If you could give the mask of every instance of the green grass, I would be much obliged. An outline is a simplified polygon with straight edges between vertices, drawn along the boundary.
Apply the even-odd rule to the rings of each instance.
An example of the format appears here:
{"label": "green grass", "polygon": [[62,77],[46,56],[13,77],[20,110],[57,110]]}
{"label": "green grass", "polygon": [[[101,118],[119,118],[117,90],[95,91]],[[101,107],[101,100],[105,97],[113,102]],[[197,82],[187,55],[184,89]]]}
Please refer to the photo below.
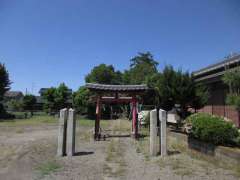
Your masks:
{"label": "green grass", "polygon": [[53,117],[55,116],[42,115],[38,115],[27,119],[21,119],[5,120],[0,120],[0,126],[21,126],[32,125],[49,124],[56,124],[57,122],[57,118]]}
{"label": "green grass", "polygon": [[[58,118],[54,117],[56,116],[51,116],[44,114],[37,114],[30,118],[24,119],[16,119],[18,118],[11,120],[0,120],[0,126],[22,126],[48,124],[56,125],[58,122]],[[81,117],[77,117],[77,122],[78,122],[80,126],[87,127],[94,127],[95,123],[95,120],[85,118]],[[110,121],[108,120],[100,120],[100,125],[102,128],[106,128],[109,127],[110,123]]]}
{"label": "green grass", "polygon": [[[89,127],[94,127],[95,125],[95,120],[93,119],[89,119],[81,117],[78,117],[77,120],[80,126]],[[108,120],[100,120],[100,127],[105,128],[109,127],[110,123],[110,121]]]}
{"label": "green grass", "polygon": [[42,164],[39,165],[36,169],[40,174],[41,177],[48,175],[55,172],[62,167],[60,164],[55,161],[50,161],[46,162]]}
{"label": "green grass", "polygon": [[113,127],[113,131],[116,132],[118,131],[123,132],[130,132],[131,130],[131,122],[127,120],[123,119],[119,120],[112,120]]}

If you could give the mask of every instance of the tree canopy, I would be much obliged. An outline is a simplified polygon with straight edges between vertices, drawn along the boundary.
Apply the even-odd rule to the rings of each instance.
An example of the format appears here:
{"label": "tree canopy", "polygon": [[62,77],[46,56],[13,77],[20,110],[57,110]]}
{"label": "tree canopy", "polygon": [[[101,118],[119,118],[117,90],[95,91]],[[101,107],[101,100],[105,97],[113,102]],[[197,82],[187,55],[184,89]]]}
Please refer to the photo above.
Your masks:
{"label": "tree canopy", "polygon": [[0,101],[2,101],[5,93],[9,90],[10,90],[10,87],[11,83],[9,79],[9,74],[7,70],[6,69],[4,64],[0,63]]}
{"label": "tree canopy", "polygon": [[147,83],[148,79],[159,71],[157,69],[158,63],[155,59],[154,61],[153,55],[149,52],[145,52],[147,53],[138,53],[138,55],[134,57],[130,60],[130,69],[125,71],[123,76],[124,80],[124,83],[129,84],[140,84]]}
{"label": "tree canopy", "polygon": [[86,87],[82,86],[77,90],[77,91],[73,93],[73,100],[74,106],[77,110],[79,112],[83,113],[87,113],[87,109],[89,105],[90,92],[89,91]]}
{"label": "tree canopy", "polygon": [[114,67],[111,65],[101,64],[99,65],[94,67],[90,73],[85,77],[85,81],[88,83],[93,83],[110,84],[122,84],[122,73],[119,71],[115,71]]}
{"label": "tree canopy", "polygon": [[48,89],[43,93],[44,103],[44,108],[46,112],[51,113],[55,111],[57,111],[63,108],[65,108],[65,106],[67,102],[71,97],[71,95],[67,86],[63,83],[61,83],[57,88],[53,87],[52,87]]}
{"label": "tree canopy", "polygon": [[36,97],[35,96],[30,94],[26,94],[23,98],[23,106],[24,110],[27,110],[31,112],[31,114],[33,114],[34,106],[36,103]]}
{"label": "tree canopy", "polygon": [[7,70],[6,69],[4,64],[0,63],[0,117],[4,117],[6,113],[4,109],[4,107],[2,103],[4,96],[5,93],[9,90],[10,90],[10,85],[11,83],[9,79],[9,74]]}
{"label": "tree canopy", "polygon": [[207,102],[208,96],[208,91],[206,88],[195,83],[193,78],[192,75],[187,72],[184,72],[180,69],[176,71],[172,66],[166,66],[163,71],[163,72],[155,76],[149,81],[149,85],[153,87],[155,90],[158,98],[157,102],[159,106],[160,107],[168,111],[170,110],[177,105],[180,109],[180,113],[181,117],[185,118],[190,107],[195,108],[200,108]]}

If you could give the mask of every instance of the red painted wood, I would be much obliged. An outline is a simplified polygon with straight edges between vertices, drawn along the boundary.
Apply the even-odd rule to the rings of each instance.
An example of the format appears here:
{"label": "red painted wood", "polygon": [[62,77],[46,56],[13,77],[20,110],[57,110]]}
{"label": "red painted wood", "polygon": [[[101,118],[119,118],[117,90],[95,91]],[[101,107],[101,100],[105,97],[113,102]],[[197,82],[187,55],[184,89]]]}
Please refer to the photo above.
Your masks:
{"label": "red painted wood", "polygon": [[100,124],[101,110],[101,97],[98,97],[96,108],[96,115],[95,126],[95,130],[94,139],[97,140],[98,139],[100,134],[99,135],[100,131],[99,133],[100,128]]}
{"label": "red painted wood", "polygon": [[129,103],[133,100],[132,99],[131,97],[118,98],[112,97],[102,97],[101,100],[101,102],[108,103]]}
{"label": "red painted wood", "polygon": [[137,138],[138,134],[138,127],[137,112],[137,106],[136,108],[137,104],[137,100],[135,96],[132,98],[132,128],[134,137]]}

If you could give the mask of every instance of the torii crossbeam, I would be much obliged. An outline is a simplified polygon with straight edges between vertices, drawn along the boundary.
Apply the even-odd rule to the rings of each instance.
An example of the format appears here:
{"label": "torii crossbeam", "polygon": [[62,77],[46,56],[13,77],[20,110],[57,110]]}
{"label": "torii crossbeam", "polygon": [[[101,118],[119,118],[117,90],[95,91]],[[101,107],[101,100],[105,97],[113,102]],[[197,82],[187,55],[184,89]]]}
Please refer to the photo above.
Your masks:
{"label": "torii crossbeam", "polygon": [[[111,85],[101,84],[87,83],[86,86],[90,91],[96,92],[97,96],[96,101],[96,114],[94,140],[100,139],[101,135],[100,132],[100,128],[101,108],[101,104],[104,103],[111,103],[124,104],[131,103],[132,105],[132,134],[134,138],[138,138],[138,130],[137,109],[137,101],[138,103],[137,95],[140,95],[145,92],[149,88],[145,85]],[[102,96],[105,94],[114,94],[114,97],[106,97]],[[120,92],[121,93],[125,95],[128,95],[128,97],[119,97]]]}

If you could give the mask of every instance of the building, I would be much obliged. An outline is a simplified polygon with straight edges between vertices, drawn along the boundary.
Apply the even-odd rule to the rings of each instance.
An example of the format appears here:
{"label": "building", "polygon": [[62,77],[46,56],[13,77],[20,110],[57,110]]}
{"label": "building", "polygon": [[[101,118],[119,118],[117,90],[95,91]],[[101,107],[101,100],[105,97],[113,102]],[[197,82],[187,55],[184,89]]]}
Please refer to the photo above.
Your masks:
{"label": "building", "polygon": [[193,74],[195,81],[204,84],[208,87],[210,95],[207,105],[203,108],[198,111],[203,112],[204,112],[220,116],[225,117],[233,121],[234,124],[238,127],[240,127],[240,113],[232,106],[226,105],[225,101],[226,99],[227,94],[229,91],[229,87],[223,83],[222,78],[225,72],[228,70],[240,67],[240,54],[235,54],[229,56],[220,62],[206,67],[197,71],[193,72]]}
{"label": "building", "polygon": [[24,96],[22,92],[20,91],[7,91],[4,95],[5,102],[6,101],[8,101],[13,99],[16,100],[21,100],[23,97]]}

